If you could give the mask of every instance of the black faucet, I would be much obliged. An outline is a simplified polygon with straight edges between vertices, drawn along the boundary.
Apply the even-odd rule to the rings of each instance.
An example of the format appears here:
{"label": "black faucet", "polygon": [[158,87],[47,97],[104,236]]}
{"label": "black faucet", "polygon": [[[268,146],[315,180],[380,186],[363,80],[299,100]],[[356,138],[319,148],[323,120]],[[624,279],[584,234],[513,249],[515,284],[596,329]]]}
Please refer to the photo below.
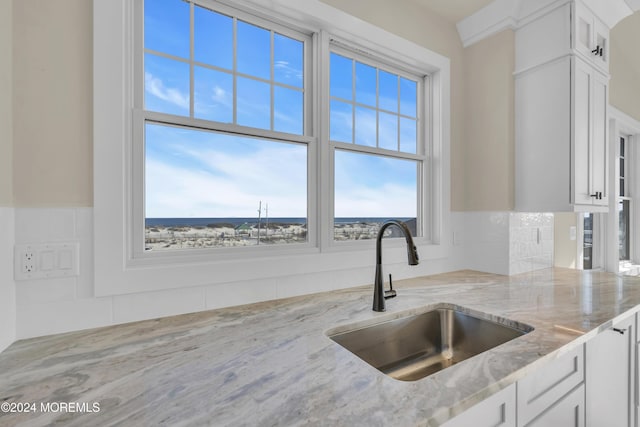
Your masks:
{"label": "black faucet", "polygon": [[385,230],[390,226],[395,225],[401,230],[404,235],[407,245],[408,265],[417,265],[419,261],[417,250],[412,238],[411,233],[405,223],[397,220],[388,220],[383,224],[378,232],[376,243],[376,267],[374,287],[373,311],[381,312],[385,311],[385,299],[395,297],[396,293],[393,289],[390,274],[390,291],[384,291],[382,275],[382,238]]}

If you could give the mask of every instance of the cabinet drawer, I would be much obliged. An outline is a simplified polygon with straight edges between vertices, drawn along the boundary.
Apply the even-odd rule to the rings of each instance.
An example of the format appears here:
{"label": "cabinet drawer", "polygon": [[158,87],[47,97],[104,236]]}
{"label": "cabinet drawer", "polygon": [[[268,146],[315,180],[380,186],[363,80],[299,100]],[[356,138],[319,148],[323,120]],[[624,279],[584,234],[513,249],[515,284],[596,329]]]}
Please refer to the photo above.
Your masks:
{"label": "cabinet drawer", "polygon": [[528,424],[522,427],[538,427],[561,426],[566,426],[585,427],[585,419],[584,410],[585,406],[584,399],[584,383],[571,392],[554,405]]}
{"label": "cabinet drawer", "polygon": [[517,384],[517,391],[518,425],[525,425],[548,408],[581,383],[584,379],[584,346],[581,345],[570,352],[548,363],[521,380]]}
{"label": "cabinet drawer", "polygon": [[443,427],[466,427],[470,426],[479,427],[516,427],[516,402],[516,385],[513,384],[500,391],[443,424]]}

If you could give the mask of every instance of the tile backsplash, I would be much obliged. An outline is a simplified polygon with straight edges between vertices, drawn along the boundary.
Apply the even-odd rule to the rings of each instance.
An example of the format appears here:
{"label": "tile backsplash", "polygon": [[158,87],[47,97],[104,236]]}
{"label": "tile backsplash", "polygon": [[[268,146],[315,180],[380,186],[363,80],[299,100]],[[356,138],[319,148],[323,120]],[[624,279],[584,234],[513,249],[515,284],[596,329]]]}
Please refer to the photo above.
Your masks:
{"label": "tile backsplash", "polygon": [[454,232],[462,236],[457,238],[461,247],[459,265],[464,268],[499,274],[510,275],[528,272],[553,266],[553,234],[554,218],[552,213],[489,212],[459,212],[454,214]]}
{"label": "tile backsplash", "polygon": [[[7,245],[5,259],[12,259],[11,249],[13,245],[75,241],[79,246],[79,275],[72,277],[60,277],[15,282],[8,276],[13,303],[10,309],[15,309],[15,335],[18,339],[198,311],[361,285],[371,283],[373,270],[369,267],[357,267],[332,271],[298,274],[267,279],[203,285],[191,288],[162,290],[147,292],[99,297],[94,294],[93,208],[11,208],[10,234],[13,228],[14,234]],[[469,269],[507,275],[521,273],[553,266],[553,214],[500,212],[453,212],[451,219],[454,235],[450,255],[441,259],[431,259],[409,268],[403,258],[396,263],[386,260],[394,270],[394,277],[402,278],[433,274],[461,269]]]}
{"label": "tile backsplash", "polygon": [[549,213],[509,213],[509,275],[516,274],[552,267],[554,262],[553,252],[554,244],[554,221],[553,214]]}

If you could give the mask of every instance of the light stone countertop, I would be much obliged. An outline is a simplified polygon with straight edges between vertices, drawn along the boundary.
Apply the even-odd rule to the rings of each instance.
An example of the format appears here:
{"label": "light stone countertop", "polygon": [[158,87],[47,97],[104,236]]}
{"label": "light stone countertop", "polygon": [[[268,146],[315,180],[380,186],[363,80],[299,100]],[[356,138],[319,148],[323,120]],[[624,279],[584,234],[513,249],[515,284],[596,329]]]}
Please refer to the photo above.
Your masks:
{"label": "light stone countertop", "polygon": [[[510,277],[467,271],[396,281],[398,297],[387,301],[387,313],[376,313],[371,310],[373,285],[343,290],[32,339],[17,342],[0,354],[0,401],[36,403],[36,413],[10,414],[0,412],[0,426],[39,426],[51,424],[70,426],[114,425],[137,426],[245,426],[327,425],[332,426],[392,426],[437,425],[532,371],[546,361],[559,356],[610,326],[613,320],[640,307],[640,279],[604,273],[549,269]],[[534,331],[414,383],[396,380],[376,370],[325,336],[328,330],[353,323],[380,321],[441,303],[449,303],[534,326]],[[41,402],[99,403],[99,412],[80,413],[40,412]],[[564,332],[555,325],[586,332],[582,335]]]}

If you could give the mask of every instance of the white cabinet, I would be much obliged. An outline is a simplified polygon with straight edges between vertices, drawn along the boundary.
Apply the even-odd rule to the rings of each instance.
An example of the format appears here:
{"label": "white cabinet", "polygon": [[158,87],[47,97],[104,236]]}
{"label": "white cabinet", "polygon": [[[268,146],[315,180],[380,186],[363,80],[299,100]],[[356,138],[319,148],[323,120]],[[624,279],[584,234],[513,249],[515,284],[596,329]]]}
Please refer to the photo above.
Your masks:
{"label": "white cabinet", "polygon": [[607,125],[608,78],[587,64],[578,57],[573,57],[572,62],[572,91],[574,95],[572,101],[572,137],[573,163],[575,172],[573,176],[573,200],[576,205],[583,205],[608,206],[607,170],[608,172]]}
{"label": "white cabinet", "polygon": [[[584,384],[582,384],[560,400],[553,406],[539,416],[525,427],[539,427],[566,426],[585,427],[585,416],[584,410],[585,406],[584,399]],[[616,424],[605,423],[600,426],[613,426]]]}
{"label": "white cabinet", "polygon": [[[568,409],[564,408],[560,410],[554,409],[550,415],[544,415],[551,410],[557,407],[563,398],[583,384],[585,378],[584,365],[584,346],[580,345],[569,352],[551,361],[517,382],[517,426],[541,425],[575,425],[558,423],[546,424],[540,422],[539,420],[563,419]],[[579,408],[584,408],[584,392],[580,395],[582,399],[579,403]],[[575,405],[577,397],[570,398],[570,405]]]}
{"label": "white cabinet", "polygon": [[640,382],[639,372],[640,335],[637,331],[640,314],[633,314],[614,323],[612,327],[600,333],[585,343],[561,354],[557,357],[544,363],[521,379],[445,423],[445,427],[509,426],[530,427],[568,426],[589,427],[635,427],[640,419],[640,397],[637,392]]}
{"label": "white cabinet", "polygon": [[[580,3],[562,5],[516,30],[515,115],[516,149],[516,210],[530,212],[558,212],[575,211],[608,212],[608,157],[607,142],[608,66],[584,54],[587,39],[602,37],[608,49],[608,33],[600,36],[599,21]],[[572,34],[579,31],[587,33],[583,49]],[[585,27],[576,21],[587,20],[587,14],[590,24]],[[579,20],[574,19],[577,12]]]}
{"label": "white cabinet", "polygon": [[478,427],[516,427],[516,385],[513,384],[509,386],[443,424],[444,427],[467,427],[471,426]]}
{"label": "white cabinet", "polygon": [[609,65],[609,30],[603,22],[597,17],[580,1],[576,1],[573,6],[573,35],[572,39],[573,43],[573,49],[580,54],[590,63],[601,69],[601,70],[608,73]]}
{"label": "white cabinet", "polygon": [[638,332],[638,324],[640,324],[640,314],[637,313],[635,316],[636,334],[636,343],[634,343],[635,351],[634,358],[634,362],[632,366],[633,373],[632,376],[635,381],[634,393],[633,398],[632,408],[634,413],[636,426],[640,425],[640,332]]}
{"label": "white cabinet", "polygon": [[634,376],[635,324],[635,315],[624,320],[615,324],[611,329],[602,332],[586,343],[586,427],[610,426],[621,427],[631,427],[635,424],[632,405],[635,386]]}
{"label": "white cabinet", "polygon": [[634,376],[636,385],[635,389],[634,402],[633,406],[636,422],[637,427],[640,423],[640,369],[639,362],[640,346],[640,342],[636,345],[635,362],[634,368],[635,372]]}

